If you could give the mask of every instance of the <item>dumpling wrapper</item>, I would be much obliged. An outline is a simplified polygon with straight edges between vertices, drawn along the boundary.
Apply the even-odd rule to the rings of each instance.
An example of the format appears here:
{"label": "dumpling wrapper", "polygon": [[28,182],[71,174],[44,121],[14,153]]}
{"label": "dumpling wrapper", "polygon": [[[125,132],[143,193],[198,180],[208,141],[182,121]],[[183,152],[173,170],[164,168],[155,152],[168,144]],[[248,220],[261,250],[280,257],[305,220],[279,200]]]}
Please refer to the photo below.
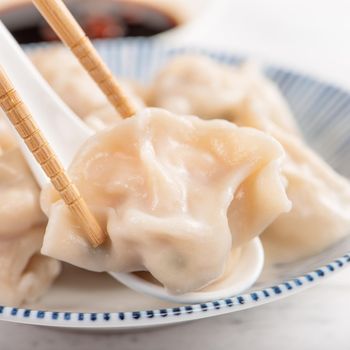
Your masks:
{"label": "dumpling wrapper", "polygon": [[40,254],[40,250],[45,230],[45,225],[43,226],[37,226],[30,229],[12,236],[0,236],[0,301],[1,305],[19,306],[25,303],[29,303],[34,301],[47,292],[52,283],[59,274],[61,269],[61,265],[58,261]]}
{"label": "dumpling wrapper", "polygon": [[205,118],[210,119],[225,115],[231,112],[232,106],[236,101],[241,99],[244,93],[244,87],[237,88],[235,78],[234,80],[235,72],[230,68],[216,63],[210,59],[200,55],[182,55],[172,60],[158,73],[151,86],[148,104],[166,109],[175,113],[186,115],[197,115]]}
{"label": "dumpling wrapper", "polygon": [[[236,125],[255,127],[268,133],[281,143],[287,155],[283,162],[282,172],[288,181],[287,194],[292,202],[292,209],[289,213],[283,214],[267,228],[262,237],[267,254],[273,262],[290,262],[316,254],[339,241],[350,233],[350,185],[349,181],[337,173],[319,156],[306,144],[298,134],[292,133],[280,123],[276,123],[268,107],[264,104],[259,96],[259,89],[264,90],[264,79],[258,71],[256,71],[255,86],[242,102],[236,106],[231,119]],[[280,121],[285,114],[280,113]]]}
{"label": "dumpling wrapper", "polygon": [[269,252],[275,262],[289,262],[316,254],[339,241],[350,233],[350,185],[348,180],[335,172],[328,164],[299,139],[279,130],[275,130],[272,134],[283,146],[287,153],[287,157],[284,161],[283,172],[288,181],[287,194],[293,204],[292,210],[288,213],[280,216],[266,229],[262,236],[265,249]]}
{"label": "dumpling wrapper", "polygon": [[40,251],[44,234],[46,217],[40,209],[39,200],[40,191],[18,148],[15,148],[0,155],[0,275],[0,304],[5,305],[17,306],[27,302],[33,301],[45,293],[59,273],[61,264],[55,260],[41,255]]}
{"label": "dumpling wrapper", "polygon": [[3,235],[13,235],[27,230],[34,226],[43,224],[45,221],[45,214],[41,211],[39,201],[40,191],[27,165],[18,148],[16,148],[0,156],[0,240]]}
{"label": "dumpling wrapper", "polygon": [[238,67],[227,66],[202,55],[181,55],[171,60],[157,75],[151,85],[148,103],[153,106],[164,108],[175,113],[196,115],[204,119],[215,119],[219,118],[231,120],[233,112],[253,91],[268,113],[268,123],[266,124],[264,119],[259,118],[254,122],[259,123],[259,129],[264,130],[269,124],[270,120],[284,129],[294,134],[300,134],[288,105],[275,85],[261,74],[257,66],[252,63],[245,63]]}
{"label": "dumpling wrapper", "polygon": [[[193,57],[189,58],[183,57],[176,59],[165,68],[155,81],[153,88],[157,96],[155,100],[161,106],[172,100],[174,104],[167,104],[167,108],[177,111],[179,106],[186,105],[188,113],[196,114],[206,119],[210,117],[221,117],[241,126],[253,127],[268,133],[281,143],[288,156],[283,160],[282,172],[288,182],[287,193],[293,204],[290,212],[281,215],[266,230],[262,236],[267,255],[271,261],[278,262],[294,261],[320,252],[349,234],[350,230],[350,186],[348,180],[338,174],[302,140],[292,115],[282,95],[270,80],[265,77],[255,65],[245,64],[238,68],[232,68],[230,73],[228,68],[209,59]],[[213,86],[216,80],[216,88],[225,90],[225,85],[229,85],[241,93],[239,98],[231,98],[231,107],[216,98],[213,90],[207,90],[200,80],[212,81]],[[209,72],[219,71],[217,81]],[[175,101],[180,99],[187,101],[177,106]],[[190,88],[198,93],[192,96]],[[229,84],[222,83],[227,79],[231,79]],[[225,106],[224,112],[221,106]]]}
{"label": "dumpling wrapper", "polygon": [[[75,158],[69,169],[69,174],[85,199],[107,229],[110,240],[99,248],[93,249],[61,200],[56,201],[51,189],[43,191],[43,203],[49,213],[49,220],[43,244],[42,253],[89,270],[126,272],[147,270],[172,293],[183,293],[200,289],[221,276],[232,248],[237,247],[258,235],[280,214],[290,209],[290,203],[285,193],[285,184],[280,174],[280,166],[284,153],[281,146],[271,137],[251,128],[239,128],[225,121],[204,121],[194,116],[178,116],[160,109],[147,109],[123,121],[112,128],[97,134],[87,141]],[[50,201],[55,201],[49,210]]]}

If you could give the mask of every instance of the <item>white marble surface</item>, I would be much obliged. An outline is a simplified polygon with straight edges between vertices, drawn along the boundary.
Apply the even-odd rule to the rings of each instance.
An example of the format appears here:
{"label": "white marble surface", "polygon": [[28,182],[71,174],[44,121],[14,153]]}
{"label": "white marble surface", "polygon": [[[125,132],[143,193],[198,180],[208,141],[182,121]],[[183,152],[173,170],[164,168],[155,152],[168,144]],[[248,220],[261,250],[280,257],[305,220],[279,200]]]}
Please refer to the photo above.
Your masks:
{"label": "white marble surface", "polygon": [[[280,301],[253,309],[220,317],[162,329],[128,334],[91,334],[72,331],[65,331],[12,324],[0,323],[0,346],[1,350],[91,349],[141,349],[146,350],[191,348],[192,350],[207,349],[280,349],[346,349],[350,348],[349,316],[350,304],[350,268],[325,281],[320,285],[305,292]],[[221,46],[229,46],[234,49],[259,57],[291,66],[323,76],[340,84],[350,87],[350,23],[349,19],[350,5],[348,0],[223,0],[230,7],[223,13],[220,22],[206,18],[210,26],[205,29],[199,27],[179,41],[192,41]],[[214,30],[226,30],[225,37],[218,37]]]}

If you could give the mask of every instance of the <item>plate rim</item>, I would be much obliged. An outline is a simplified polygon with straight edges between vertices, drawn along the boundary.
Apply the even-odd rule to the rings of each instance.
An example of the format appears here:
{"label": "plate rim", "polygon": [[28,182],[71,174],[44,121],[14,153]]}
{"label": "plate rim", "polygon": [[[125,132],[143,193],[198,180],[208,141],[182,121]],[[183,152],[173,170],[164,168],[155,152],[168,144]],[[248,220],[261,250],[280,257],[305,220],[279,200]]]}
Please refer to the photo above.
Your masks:
{"label": "plate rim", "polygon": [[331,275],[344,269],[350,266],[350,252],[327,264],[298,277],[290,279],[275,285],[261,289],[256,289],[248,293],[244,293],[233,297],[197,304],[151,310],[143,310],[119,312],[82,312],[38,310],[26,308],[20,308],[8,306],[0,306],[0,321],[6,321],[18,323],[44,326],[72,328],[94,328],[105,329],[118,328],[122,329],[133,328],[140,328],[185,322],[205,318],[221,315],[250,308],[256,306],[263,305],[272,301],[278,300],[305,290],[316,285]]}

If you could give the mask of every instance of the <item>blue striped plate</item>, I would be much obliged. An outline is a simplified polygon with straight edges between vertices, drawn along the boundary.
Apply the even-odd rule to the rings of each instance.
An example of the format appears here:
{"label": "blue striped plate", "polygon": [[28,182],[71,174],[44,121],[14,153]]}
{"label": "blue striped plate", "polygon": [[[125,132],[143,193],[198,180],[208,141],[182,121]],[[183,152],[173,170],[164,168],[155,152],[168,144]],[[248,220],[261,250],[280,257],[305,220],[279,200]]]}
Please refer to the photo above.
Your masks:
{"label": "blue striped plate", "polygon": [[[182,306],[165,305],[154,302],[154,307],[145,310],[150,304],[140,308],[140,303],[135,303],[135,308],[129,305],[128,309],[133,311],[117,310],[112,306],[101,312],[92,299],[88,308],[89,312],[83,312],[78,306],[67,308],[67,311],[56,311],[46,304],[39,305],[40,309],[23,309],[4,306],[0,306],[0,320],[51,326],[86,328],[110,328],[117,329],[151,327],[209,317],[250,308],[279,299],[303,290],[314,285],[350,264],[350,237],[317,255],[297,262],[278,266],[273,277],[260,279],[247,293],[222,300],[217,300],[202,304]],[[265,66],[266,73],[279,87],[287,99],[309,144],[326,159],[329,164],[343,175],[350,177],[350,93],[320,80],[285,69],[273,66]],[[187,52],[200,52],[226,64],[233,65],[241,62],[244,58],[228,53],[195,48],[169,47],[156,41],[136,39],[96,42],[97,47],[104,59],[115,73],[121,77],[136,79],[146,84],[158,69],[171,57]]]}

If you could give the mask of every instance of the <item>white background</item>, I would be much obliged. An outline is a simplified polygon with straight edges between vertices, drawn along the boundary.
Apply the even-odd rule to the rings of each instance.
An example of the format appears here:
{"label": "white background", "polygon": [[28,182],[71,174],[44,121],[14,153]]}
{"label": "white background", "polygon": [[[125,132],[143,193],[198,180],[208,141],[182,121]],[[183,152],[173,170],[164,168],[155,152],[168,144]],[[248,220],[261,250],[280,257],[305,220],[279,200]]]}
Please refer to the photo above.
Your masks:
{"label": "white background", "polygon": [[[90,334],[71,331],[62,332],[57,330],[0,323],[0,350],[37,349],[79,349],[83,350],[96,349],[141,349],[145,350],[170,349],[267,349],[271,350],[280,349],[350,349],[349,317],[350,305],[350,268],[311,290],[262,307],[212,319],[204,320],[179,326],[129,334]],[[224,46],[268,61],[290,66],[319,75],[342,85],[350,87],[350,0],[224,0],[214,2],[225,7],[211,8],[207,15],[192,26],[191,33],[186,29],[185,36],[172,36],[173,40],[190,41],[207,45]]]}
{"label": "white background", "polygon": [[[323,76],[329,80],[350,86],[350,0],[209,0],[209,5],[203,7],[203,14],[197,19],[196,23],[189,25],[180,41],[185,42],[192,42],[229,48],[238,52],[269,61],[294,67],[300,70]],[[189,0],[194,1],[205,2],[205,0]]]}

